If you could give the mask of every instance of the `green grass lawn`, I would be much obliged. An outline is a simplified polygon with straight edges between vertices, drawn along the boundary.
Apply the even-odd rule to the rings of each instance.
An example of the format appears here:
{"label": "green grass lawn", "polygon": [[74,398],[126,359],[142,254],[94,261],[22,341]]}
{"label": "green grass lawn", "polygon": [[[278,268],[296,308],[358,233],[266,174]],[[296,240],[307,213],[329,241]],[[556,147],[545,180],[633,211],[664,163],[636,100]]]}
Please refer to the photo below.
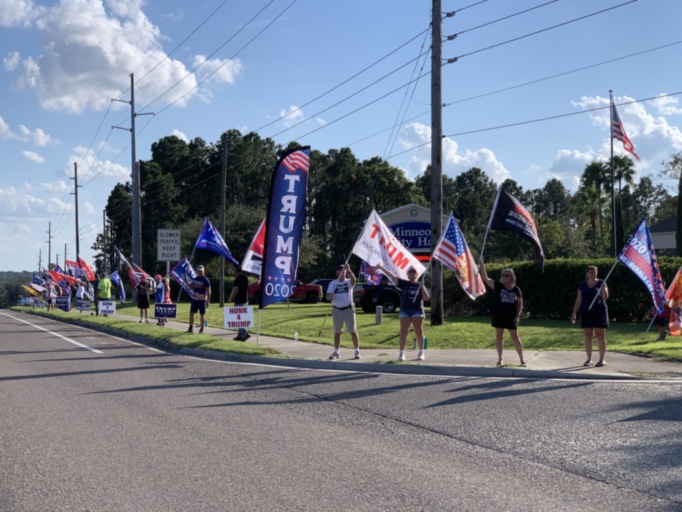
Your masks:
{"label": "green grass lawn", "polygon": [[[270,306],[262,310],[254,309],[254,328],[249,330],[255,333],[260,322],[260,334],[294,339],[294,332],[298,333],[299,340],[332,345],[333,334],[330,308],[329,304],[290,304],[282,303]],[[443,326],[431,327],[428,315],[425,324],[425,334],[429,339],[429,348],[494,349],[494,332],[488,317],[446,317]],[[238,353],[273,354],[269,349],[225,339],[167,331],[162,332],[153,324],[138,324],[111,317],[101,317],[82,315],[74,311],[66,313],[57,310],[56,315],[68,318],[81,316],[88,321],[107,324],[131,332],[158,337],[179,345],[210,348]],[[682,361],[682,337],[668,336],[666,341],[656,343],[657,333],[655,327],[645,334],[648,324],[632,324],[614,323],[607,331],[608,350],[646,354],[662,359]],[[523,319],[518,332],[527,350],[583,350],[582,330],[568,321]],[[397,314],[384,315],[382,325],[375,325],[375,315],[358,312],[356,316],[358,325],[361,346],[365,348],[394,348],[398,347],[399,323]],[[223,326],[223,313],[218,304],[212,304],[206,313],[210,326]],[[117,304],[117,311],[122,314],[138,316],[136,305],[123,305]],[[190,304],[182,303],[178,305],[178,320],[183,321],[188,318]],[[352,347],[350,337],[346,333],[342,337],[342,347]],[[506,342],[511,348],[511,341],[506,338]]]}

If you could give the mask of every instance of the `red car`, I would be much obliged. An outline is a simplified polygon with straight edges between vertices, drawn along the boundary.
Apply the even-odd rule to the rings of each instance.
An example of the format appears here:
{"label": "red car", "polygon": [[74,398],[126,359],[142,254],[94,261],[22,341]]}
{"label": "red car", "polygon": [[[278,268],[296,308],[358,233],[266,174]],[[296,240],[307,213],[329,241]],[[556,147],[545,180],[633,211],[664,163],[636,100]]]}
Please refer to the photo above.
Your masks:
{"label": "red car", "polygon": [[[323,296],[322,286],[310,284],[306,284],[299,280],[297,280],[295,285],[291,287],[291,294],[288,299],[291,301],[299,301],[314,304],[322,300]],[[260,296],[260,281],[254,284],[253,284],[248,287],[248,302],[254,304],[259,302]]]}

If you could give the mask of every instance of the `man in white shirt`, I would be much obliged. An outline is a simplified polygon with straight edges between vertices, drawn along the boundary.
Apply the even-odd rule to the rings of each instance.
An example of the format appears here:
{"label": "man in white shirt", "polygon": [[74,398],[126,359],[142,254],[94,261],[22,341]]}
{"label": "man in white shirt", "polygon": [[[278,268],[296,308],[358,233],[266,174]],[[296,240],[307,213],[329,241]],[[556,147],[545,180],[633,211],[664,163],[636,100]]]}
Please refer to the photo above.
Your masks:
{"label": "man in white shirt", "polygon": [[356,282],[356,278],[352,272],[347,262],[339,265],[336,271],[337,278],[329,284],[326,295],[327,300],[331,302],[332,308],[332,316],[334,331],[334,350],[329,359],[339,359],[339,349],[344,322],[347,330],[351,335],[354,347],[354,355],[355,359],[360,359],[359,340],[356,324],[355,312],[353,300],[353,289]]}

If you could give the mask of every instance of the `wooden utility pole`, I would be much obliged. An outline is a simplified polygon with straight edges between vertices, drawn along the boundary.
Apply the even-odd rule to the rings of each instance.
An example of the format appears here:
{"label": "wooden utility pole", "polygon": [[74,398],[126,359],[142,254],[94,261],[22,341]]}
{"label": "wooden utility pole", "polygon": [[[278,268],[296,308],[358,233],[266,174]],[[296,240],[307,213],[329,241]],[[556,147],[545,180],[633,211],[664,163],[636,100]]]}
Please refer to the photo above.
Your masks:
{"label": "wooden utility pole", "polygon": [[[432,9],[432,48],[431,91],[431,128],[432,134],[431,143],[432,147],[431,158],[431,247],[432,253],[440,237],[442,230],[442,107],[441,84],[441,47],[442,43],[441,26],[442,17],[441,0],[433,0]],[[431,258],[431,326],[443,325],[443,280],[441,262]]]}
{"label": "wooden utility pole", "polygon": [[78,185],[77,162],[74,162],[74,178],[72,178],[74,181],[74,191],[73,195],[75,196],[75,215],[76,255],[76,261],[80,256],[80,247],[79,242],[80,238],[79,227],[78,191],[79,185]]}
{"label": "wooden utility pole", "polygon": [[[226,134],[223,134],[222,142],[223,144],[222,167],[221,199],[221,235],[225,240],[225,230],[226,188],[227,180],[226,176],[227,172],[227,138]],[[221,256],[220,275],[219,289],[220,297],[220,307],[224,308],[224,291],[225,269],[225,258]]]}
{"label": "wooden utility pole", "polygon": [[52,237],[51,232],[51,222],[49,222],[48,225],[48,232],[47,230],[48,236],[48,256],[47,271],[52,270],[50,269],[51,259],[51,241]]}

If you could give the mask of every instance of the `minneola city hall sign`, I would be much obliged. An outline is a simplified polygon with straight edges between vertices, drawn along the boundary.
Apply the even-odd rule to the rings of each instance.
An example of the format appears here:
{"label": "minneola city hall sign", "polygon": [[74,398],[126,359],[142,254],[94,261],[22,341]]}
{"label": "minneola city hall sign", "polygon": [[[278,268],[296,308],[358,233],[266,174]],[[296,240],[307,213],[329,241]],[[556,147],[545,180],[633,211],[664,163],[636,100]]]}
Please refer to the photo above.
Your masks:
{"label": "minneola city hall sign", "polygon": [[[407,249],[421,261],[426,262],[430,261],[431,257],[431,210],[423,206],[415,204],[409,204],[381,214],[380,216],[384,222],[403,245]],[[448,217],[444,217],[443,226],[445,226]]]}

